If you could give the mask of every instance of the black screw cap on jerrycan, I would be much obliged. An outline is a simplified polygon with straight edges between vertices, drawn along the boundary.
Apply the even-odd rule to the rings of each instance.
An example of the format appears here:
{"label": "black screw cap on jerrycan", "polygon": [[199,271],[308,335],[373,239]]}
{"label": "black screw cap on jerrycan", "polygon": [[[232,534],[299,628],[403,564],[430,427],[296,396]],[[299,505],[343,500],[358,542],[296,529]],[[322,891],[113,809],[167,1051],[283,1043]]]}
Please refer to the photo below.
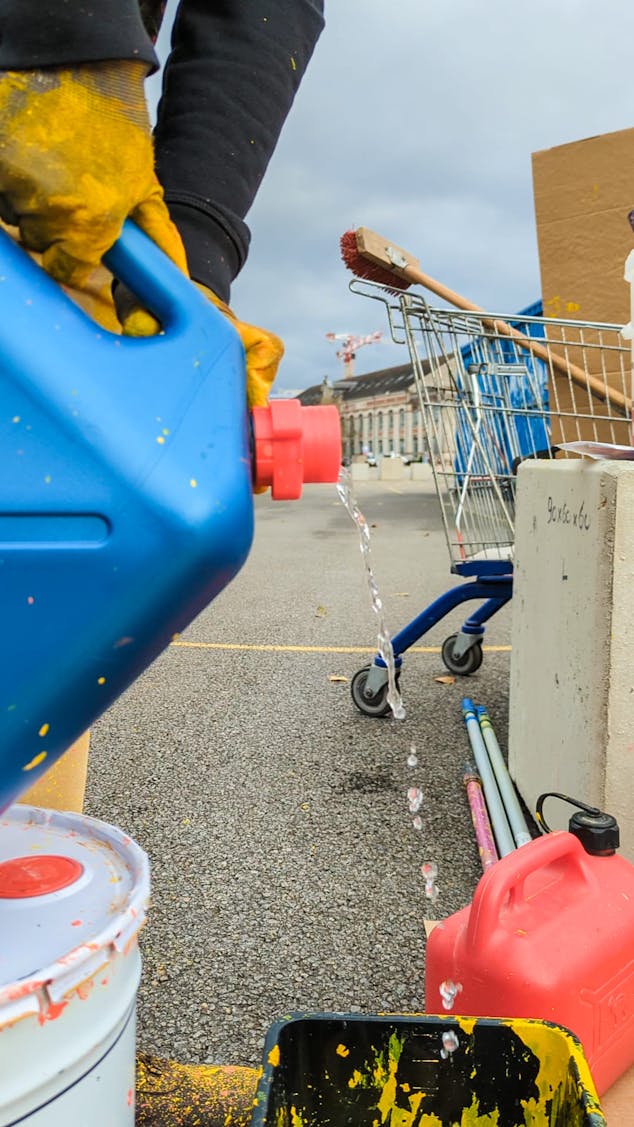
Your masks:
{"label": "black screw cap on jerrycan", "polygon": [[[163,330],[159,337],[128,339],[100,329],[4,232],[0,232],[0,597],[3,630],[0,666],[0,810],[5,808],[55,761],[237,573],[249,553],[253,531],[252,433],[246,402],[244,351],[235,329],[141,231],[129,222],[105,263],[157,315]],[[326,480],[335,480],[340,463],[333,443]],[[297,459],[304,453],[296,438]]]}
{"label": "black screw cap on jerrycan", "polygon": [[618,823],[613,816],[559,792],[545,792],[538,797],[536,804],[536,820],[540,828],[547,833],[551,831],[543,816],[543,808],[546,798],[556,798],[575,807],[577,811],[569,818],[568,831],[579,839],[587,853],[596,856],[612,856],[620,845],[620,835]]}

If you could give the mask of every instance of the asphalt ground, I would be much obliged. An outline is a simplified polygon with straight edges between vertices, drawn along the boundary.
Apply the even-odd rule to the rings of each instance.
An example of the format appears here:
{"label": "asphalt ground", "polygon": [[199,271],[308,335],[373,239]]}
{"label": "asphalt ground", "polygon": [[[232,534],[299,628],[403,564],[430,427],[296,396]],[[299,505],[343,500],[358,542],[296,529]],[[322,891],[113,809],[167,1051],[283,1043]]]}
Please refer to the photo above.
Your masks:
{"label": "asphalt ground", "polygon": [[[274,503],[268,495],[256,498],[256,532],[252,552],[240,575],[93,728],[86,812],[123,827],[148,851],[152,863],[153,903],[142,938],[143,975],[139,998],[139,1049],[186,1061],[260,1065],[264,1033],[277,1018],[298,1011],[378,1012],[439,1011],[440,1003],[424,996],[425,919],[440,919],[469,902],[481,871],[462,776],[471,752],[460,706],[464,694],[487,705],[503,748],[507,732],[510,607],[490,623],[483,666],[473,677],[446,684],[438,646],[466,615],[458,610],[407,653],[400,682],[408,718],[376,720],[361,715],[350,700],[350,678],[373,656],[377,623],[371,607],[356,530],[332,486],[310,486],[298,503]],[[371,526],[373,565],[391,631],[396,632],[453,582],[435,492],[427,483],[369,481],[356,485],[357,499]],[[439,895],[435,904],[426,899],[421,864],[437,862]],[[422,790],[421,829],[414,828],[406,791],[414,785]],[[414,743],[419,765],[407,764]]]}

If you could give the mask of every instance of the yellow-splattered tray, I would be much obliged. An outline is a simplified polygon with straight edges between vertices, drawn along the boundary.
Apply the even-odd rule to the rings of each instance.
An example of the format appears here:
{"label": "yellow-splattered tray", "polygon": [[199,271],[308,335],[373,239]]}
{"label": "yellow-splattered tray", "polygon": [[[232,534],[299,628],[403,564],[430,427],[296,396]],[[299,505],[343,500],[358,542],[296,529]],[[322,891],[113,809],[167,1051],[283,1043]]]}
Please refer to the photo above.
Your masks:
{"label": "yellow-splattered tray", "polygon": [[520,1127],[526,1123],[534,1127],[604,1127],[606,1122],[581,1045],[570,1032],[555,1024],[525,1019],[502,1020],[435,1016],[296,1014],[278,1022],[270,1029],[264,1052],[264,1070],[256,1098],[252,1127],[484,1127]]}

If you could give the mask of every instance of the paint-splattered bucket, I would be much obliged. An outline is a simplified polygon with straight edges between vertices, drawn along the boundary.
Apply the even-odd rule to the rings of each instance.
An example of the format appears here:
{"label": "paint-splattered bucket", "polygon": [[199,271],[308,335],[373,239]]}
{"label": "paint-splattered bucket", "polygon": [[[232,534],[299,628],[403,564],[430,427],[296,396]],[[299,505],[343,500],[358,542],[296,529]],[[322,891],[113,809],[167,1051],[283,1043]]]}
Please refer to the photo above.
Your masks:
{"label": "paint-splattered bucket", "polygon": [[149,894],[149,862],[144,852],[120,830],[92,818],[15,805],[0,820],[0,1127],[23,1123],[29,1127],[68,1127],[72,1125],[134,1127],[136,996],[142,967],[136,938],[145,918]]}

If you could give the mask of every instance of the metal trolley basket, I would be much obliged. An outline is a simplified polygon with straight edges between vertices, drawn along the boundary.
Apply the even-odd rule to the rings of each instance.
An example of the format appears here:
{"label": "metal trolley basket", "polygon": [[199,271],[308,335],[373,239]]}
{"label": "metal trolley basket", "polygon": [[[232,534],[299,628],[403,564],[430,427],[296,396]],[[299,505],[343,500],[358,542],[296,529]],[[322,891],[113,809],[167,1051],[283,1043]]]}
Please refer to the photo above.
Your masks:
{"label": "metal trolley basket", "polygon": [[[385,303],[393,341],[408,345],[423,425],[427,456],[432,467],[453,573],[466,581],[447,590],[392,638],[396,669],[400,672],[403,654],[460,603],[477,599],[482,605],[442,645],[442,660],[450,673],[472,675],[482,664],[485,624],[512,598],[515,502],[518,465],[527,458],[566,457],[559,443],[586,440],[623,445],[630,442],[630,403],[626,389],[630,379],[631,350],[618,325],[549,318],[523,313],[502,319],[499,314],[431,308],[421,294],[397,293],[379,284],[354,280],[351,290]],[[358,671],[351,684],[353,701],[362,712],[376,717],[389,714],[387,665],[378,654],[371,665]]]}

